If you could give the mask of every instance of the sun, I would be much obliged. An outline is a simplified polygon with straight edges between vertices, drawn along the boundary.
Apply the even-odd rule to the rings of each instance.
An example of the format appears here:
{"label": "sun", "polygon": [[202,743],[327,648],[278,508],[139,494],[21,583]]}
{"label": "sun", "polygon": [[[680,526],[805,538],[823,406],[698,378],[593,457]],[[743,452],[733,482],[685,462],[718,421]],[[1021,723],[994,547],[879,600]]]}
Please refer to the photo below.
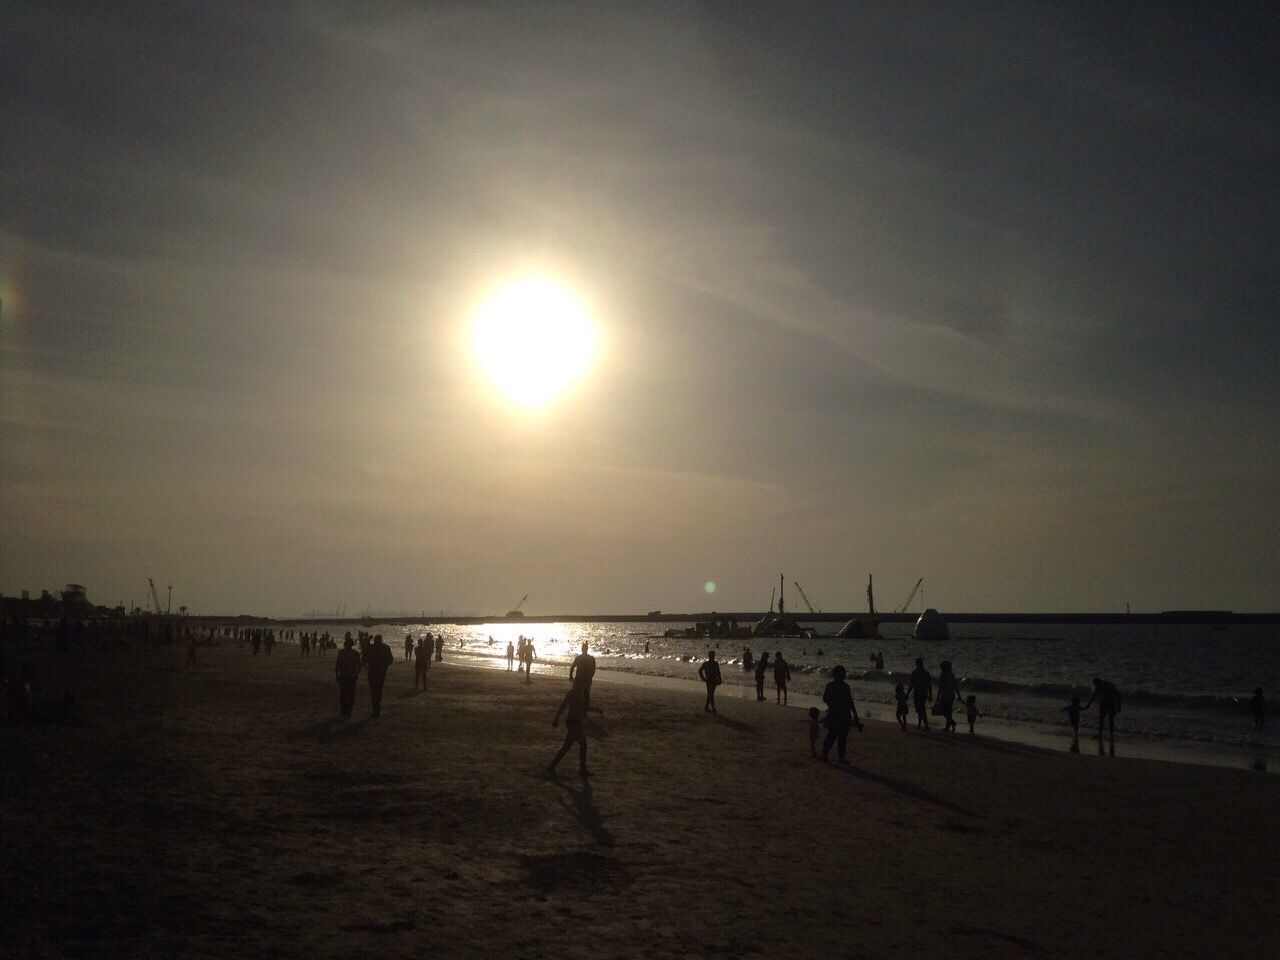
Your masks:
{"label": "sun", "polygon": [[479,365],[498,388],[515,403],[526,408],[540,407],[584,374],[596,351],[596,330],[585,307],[571,291],[545,277],[526,277],[503,285],[480,304],[473,319],[472,344]]}

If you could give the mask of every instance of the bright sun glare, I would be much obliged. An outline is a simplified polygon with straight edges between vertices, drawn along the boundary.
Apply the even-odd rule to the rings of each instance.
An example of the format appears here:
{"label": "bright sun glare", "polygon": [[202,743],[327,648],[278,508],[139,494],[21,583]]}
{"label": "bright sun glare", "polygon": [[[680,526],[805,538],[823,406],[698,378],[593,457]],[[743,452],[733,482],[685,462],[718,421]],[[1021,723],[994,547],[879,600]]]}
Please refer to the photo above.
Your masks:
{"label": "bright sun glare", "polygon": [[584,372],[595,351],[596,331],[583,305],[572,293],[553,281],[538,276],[517,280],[500,288],[480,305],[473,320],[472,343],[479,363],[494,384],[519,405],[530,408],[544,404]]}

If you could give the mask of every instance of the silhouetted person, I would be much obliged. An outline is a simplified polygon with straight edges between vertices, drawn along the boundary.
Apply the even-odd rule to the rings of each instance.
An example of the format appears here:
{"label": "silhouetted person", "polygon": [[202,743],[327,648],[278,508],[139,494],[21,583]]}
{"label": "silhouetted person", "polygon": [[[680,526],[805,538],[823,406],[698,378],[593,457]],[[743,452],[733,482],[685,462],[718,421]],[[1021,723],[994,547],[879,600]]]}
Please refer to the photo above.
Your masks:
{"label": "silhouetted person", "polygon": [[814,706],[808,709],[808,735],[812,759],[818,759],[818,742],[821,736],[820,710]]}
{"label": "silhouetted person", "polygon": [[353,708],[356,685],[361,668],[361,659],[359,654],[354,648],[354,641],[348,632],[344,642],[344,647],[337,655],[335,665],[335,674],[339,685],[340,699],[340,712],[342,717],[350,718]]}
{"label": "silhouetted person", "polygon": [[194,668],[196,665],[196,650],[197,644],[194,634],[188,640],[185,666]]}
{"label": "silhouetted person", "polygon": [[908,696],[905,687],[901,682],[895,685],[895,698],[896,704],[895,715],[900,727],[902,731],[907,731],[907,719],[909,714],[908,701]]}
{"label": "silhouetted person", "polygon": [[424,640],[419,639],[416,645],[414,653],[414,690],[419,689],[419,683],[425,692],[427,675],[430,668],[432,652]]}
{"label": "silhouetted person", "polygon": [[932,677],[924,667],[923,658],[917,658],[915,668],[910,676],[907,691],[912,697],[917,718],[917,728],[926,730],[930,729],[926,704],[933,699],[933,690]]}
{"label": "silhouetted person", "polygon": [[949,732],[955,730],[957,726],[953,714],[955,701],[960,695],[959,683],[952,669],[952,663],[948,660],[943,660],[940,665],[940,675],[937,688],[937,701],[939,710],[944,718],[944,730]]}
{"label": "silhouetted person", "polygon": [[760,659],[756,662],[755,673],[757,700],[762,702],[766,699],[764,691],[766,678],[770,664],[768,651],[762,651]]}
{"label": "silhouetted person", "polygon": [[699,678],[705,683],[707,693],[704,712],[717,713],[714,698],[716,689],[722,682],[720,667],[716,657],[716,652],[712,649],[708,654],[708,658],[700,667],[698,673]]}
{"label": "silhouetted person", "polygon": [[260,636],[257,631],[254,631],[251,640],[251,645],[254,656],[257,656],[262,642]]}
{"label": "silhouetted person", "polygon": [[1067,707],[1063,708],[1063,712],[1067,713],[1069,722],[1072,728],[1073,734],[1073,739],[1070,752],[1075,753],[1079,753],[1079,732],[1081,705],[1079,696],[1073,696],[1070,703]]}
{"label": "silhouetted person", "polygon": [[826,722],[828,729],[821,756],[824,761],[828,761],[830,749],[834,743],[837,747],[839,763],[847,763],[847,743],[850,727],[856,725],[860,731],[862,726],[855,707],[851,689],[845,680],[846,670],[841,664],[832,670],[832,679],[825,688],[823,698],[828,707]]}
{"label": "silhouetted person", "polygon": [[1260,687],[1255,689],[1253,698],[1249,702],[1250,709],[1253,717],[1254,723],[1257,728],[1264,728],[1266,721],[1266,705],[1263,688]]}
{"label": "silhouetted person", "polygon": [[773,666],[777,703],[787,705],[787,685],[790,678],[790,671],[789,664],[784,660],[782,651],[778,650],[775,654]]}
{"label": "silhouetted person", "polygon": [[506,652],[507,667],[508,673],[514,669],[515,649],[513,643],[508,642]]}
{"label": "silhouetted person", "polygon": [[526,685],[531,684],[531,669],[536,657],[536,651],[531,638],[528,638],[525,643],[523,660]]}
{"label": "silhouetted person", "polygon": [[404,659],[409,660],[413,656],[415,647],[414,638],[410,635],[406,635],[403,646],[404,650]]}
{"label": "silhouetted person", "polygon": [[650,654],[650,642],[646,640],[644,647],[644,654]]}
{"label": "silhouetted person", "polygon": [[381,635],[376,635],[369,651],[368,674],[368,680],[371,699],[371,718],[379,718],[385,681],[388,669],[394,662],[394,656],[391,650],[383,641]]}
{"label": "silhouetted person", "polygon": [[884,670],[884,661],[883,652],[881,651],[875,654],[875,668],[878,670]]}
{"label": "silhouetted person", "polygon": [[553,727],[558,725],[561,715],[567,712],[565,741],[546,771],[551,776],[555,775],[557,765],[576,743],[580,752],[579,775],[585,777],[589,774],[587,767],[587,740],[584,727],[587,706],[581,686],[575,684],[570,687],[552,721]]}
{"label": "silhouetted person", "polygon": [[754,658],[750,648],[744,646],[742,663],[744,672],[752,672],[754,668]]}
{"label": "silhouetted person", "polygon": [[974,734],[975,721],[981,716],[976,704],[976,697],[970,694],[966,699],[966,717],[970,734]]}
{"label": "silhouetted person", "polygon": [[1090,700],[1080,709],[1088,710],[1096,700],[1099,705],[1099,724],[1097,738],[1101,749],[1104,738],[1104,727],[1109,727],[1111,750],[1114,755],[1115,718],[1121,707],[1121,694],[1114,684],[1095,676],[1093,680],[1094,690]]}
{"label": "silhouetted person", "polygon": [[583,641],[581,645],[581,652],[573,661],[570,668],[570,678],[571,684],[575,682],[582,687],[584,703],[589,709],[590,691],[596,667],[595,658],[588,653],[588,641]]}
{"label": "silhouetted person", "polygon": [[439,662],[443,662],[443,653],[445,641],[443,634],[441,634],[436,637],[434,642],[435,656],[435,661]]}

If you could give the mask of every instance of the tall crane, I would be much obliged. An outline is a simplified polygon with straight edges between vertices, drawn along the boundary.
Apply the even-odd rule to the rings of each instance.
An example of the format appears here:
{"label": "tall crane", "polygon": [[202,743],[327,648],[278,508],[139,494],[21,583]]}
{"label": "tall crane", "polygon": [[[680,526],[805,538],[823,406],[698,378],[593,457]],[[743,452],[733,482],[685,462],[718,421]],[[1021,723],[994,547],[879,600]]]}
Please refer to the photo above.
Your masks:
{"label": "tall crane", "polygon": [[163,615],[164,611],[161,605],[153,578],[148,577],[148,581],[151,598],[157,615]]}
{"label": "tall crane", "polygon": [[821,612],[816,610],[798,581],[793,581],[794,584],[812,615]]}
{"label": "tall crane", "polygon": [[912,589],[907,598],[901,606],[895,611],[900,614],[906,612],[909,606],[916,596],[923,582],[923,578],[920,578]]}
{"label": "tall crane", "polygon": [[527,592],[520,600],[518,604],[507,613],[506,616],[511,617],[521,617],[524,615],[521,609],[528,598]]}

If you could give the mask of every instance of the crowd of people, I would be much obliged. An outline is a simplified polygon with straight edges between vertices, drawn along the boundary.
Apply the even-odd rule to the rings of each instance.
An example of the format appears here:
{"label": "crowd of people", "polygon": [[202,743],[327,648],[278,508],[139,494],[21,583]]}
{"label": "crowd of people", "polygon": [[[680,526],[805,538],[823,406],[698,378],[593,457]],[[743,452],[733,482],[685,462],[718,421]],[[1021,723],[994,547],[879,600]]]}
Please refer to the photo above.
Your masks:
{"label": "crowd of people", "polygon": [[[186,667],[196,668],[198,647],[231,642],[269,656],[278,641],[297,643],[301,657],[322,656],[337,649],[334,671],[339,690],[339,715],[349,719],[354,709],[357,683],[362,673],[368,681],[371,717],[380,717],[387,674],[396,658],[381,636],[363,631],[346,633],[341,646],[329,632],[250,626],[193,627],[175,619],[126,618],[117,620],[28,622],[24,620],[0,621],[0,638],[13,644],[47,641],[59,656],[73,649],[126,649],[132,644],[186,644]],[[944,733],[958,730],[957,713],[962,712],[971,735],[982,715],[975,694],[965,695],[950,660],[941,660],[935,679],[921,657],[905,682],[894,685],[895,720],[905,732],[914,709],[916,729],[931,731],[931,717],[940,718]],[[0,701],[9,720],[71,719],[75,703],[64,679],[62,692],[37,687],[29,662],[20,662],[12,672],[5,658],[5,644],[0,644]],[[834,747],[840,762],[846,762],[849,731],[862,727],[844,666],[835,666],[822,695],[827,715],[813,707],[808,712],[810,752],[826,761]],[[584,730],[596,664],[585,641],[569,668],[570,685],[553,722],[565,717],[566,739],[550,768],[551,772],[576,744],[580,752],[580,769],[586,771],[587,742]],[[1115,723],[1124,699],[1116,685],[1096,675],[1088,702],[1075,695],[1062,710],[1073,732],[1071,752],[1079,752],[1079,732],[1083,714],[1097,706],[1099,750],[1107,739],[1114,754]],[[765,685],[772,674],[776,704],[787,705],[791,669],[781,650],[762,650],[758,658],[744,647],[741,666],[754,676],[757,701],[766,701]],[[431,663],[443,661],[445,634],[428,632],[416,638],[410,631],[403,640],[403,658],[413,664],[413,691],[426,690]],[[522,635],[506,646],[507,671],[516,670],[529,685],[537,655],[533,639]],[[716,651],[711,649],[697,672],[706,689],[705,712],[717,714],[716,691],[725,681]],[[1261,687],[1247,704],[1254,723],[1259,729],[1266,724],[1267,704]],[[876,667],[883,669],[883,653],[871,654]]]}

